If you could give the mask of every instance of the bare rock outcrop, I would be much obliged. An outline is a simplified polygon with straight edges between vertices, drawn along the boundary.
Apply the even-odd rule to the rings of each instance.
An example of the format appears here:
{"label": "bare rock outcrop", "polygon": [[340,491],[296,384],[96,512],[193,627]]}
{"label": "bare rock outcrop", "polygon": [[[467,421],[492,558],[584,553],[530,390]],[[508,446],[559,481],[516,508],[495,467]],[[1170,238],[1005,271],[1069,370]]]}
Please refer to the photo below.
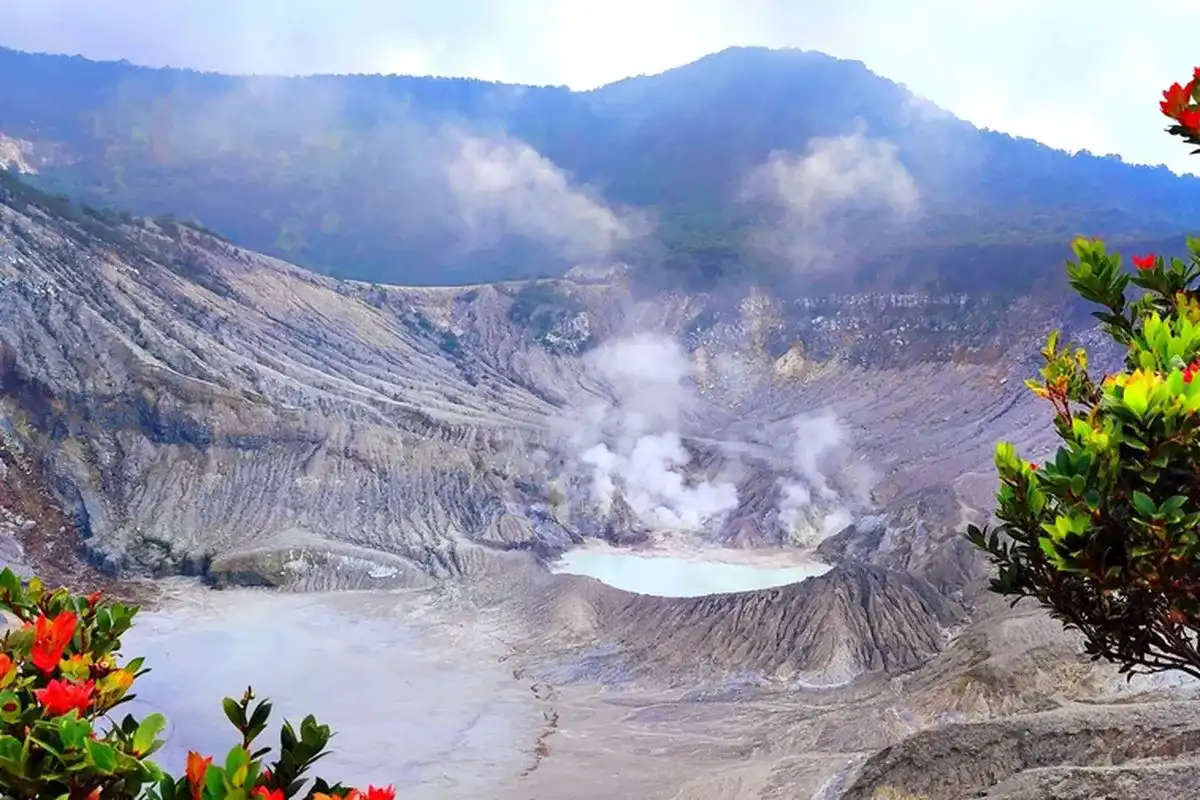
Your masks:
{"label": "bare rock outcrop", "polygon": [[[644,531],[618,503],[607,521],[579,502],[561,514],[549,489],[567,411],[607,395],[579,356],[591,343],[638,331],[660,330],[713,357],[686,418],[696,471],[709,475],[743,466],[739,508],[702,536],[747,547],[779,544],[779,475],[795,467],[776,447],[795,414],[834,403],[856,431],[856,445],[880,472],[879,501],[884,507],[917,478],[900,467],[936,451],[919,482],[936,485],[987,458],[976,442],[991,431],[952,411],[998,374],[989,354],[1022,334],[989,321],[1005,312],[955,296],[855,296],[786,302],[762,293],[740,307],[724,298],[667,294],[642,303],[626,277],[451,288],[373,287],[319,276],[169,221],[150,222],[66,206],[6,177],[0,191],[0,347],[5,353],[0,415],[28,448],[64,510],[76,521],[92,560],[108,571],[156,575],[231,570],[225,579],[271,584],[309,581],[281,568],[304,549],[354,585],[371,586],[400,559],[434,580],[466,574],[479,551],[520,549],[551,556],[586,534],[629,543]],[[1020,420],[1026,409],[1005,391],[978,403],[998,430]],[[770,365],[799,341],[806,354],[804,369],[778,372]],[[962,581],[938,566],[921,573],[938,586]],[[971,443],[947,461],[947,440]],[[915,350],[904,344],[916,335],[930,345]]]}
{"label": "bare rock outcrop", "polygon": [[948,629],[963,619],[963,609],[940,594],[928,582],[900,572],[859,564],[839,566],[822,576],[775,589],[691,598],[666,598],[623,594],[619,600],[609,599],[604,608],[605,628],[636,661],[652,671],[673,675],[699,675],[738,670],[771,675],[813,685],[834,685],[848,682],[865,673],[878,671],[897,673],[922,665],[945,647]]}
{"label": "bare rock outcrop", "polygon": [[[1191,700],[1134,706],[1080,707],[977,724],[949,725],[920,733],[867,759],[841,797],[845,800],[870,800],[884,786],[933,800],[959,800],[970,797],[1021,798],[1134,798],[1156,800],[1177,797],[1169,791],[1180,786],[1186,766],[1176,762],[1167,768],[1155,760],[1200,759],[1200,703]],[[1135,780],[1136,793],[1131,793],[1130,779]],[[1067,789],[1073,779],[1083,780]]]}

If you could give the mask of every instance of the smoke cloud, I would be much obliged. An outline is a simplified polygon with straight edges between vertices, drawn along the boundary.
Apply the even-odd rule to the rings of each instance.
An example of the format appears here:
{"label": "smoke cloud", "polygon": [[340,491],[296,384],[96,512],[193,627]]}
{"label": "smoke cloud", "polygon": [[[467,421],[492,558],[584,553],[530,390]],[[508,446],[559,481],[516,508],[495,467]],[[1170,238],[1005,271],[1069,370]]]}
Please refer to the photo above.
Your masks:
{"label": "smoke cloud", "polygon": [[690,474],[692,456],[684,446],[681,432],[683,416],[696,400],[689,382],[692,367],[682,347],[670,337],[654,334],[641,334],[609,342],[587,356],[587,369],[611,391],[611,400],[598,402],[587,408],[571,434],[571,445],[589,474],[591,498],[602,514],[608,514],[619,496],[642,524],[659,529],[695,531],[738,506],[738,491],[732,482]]}
{"label": "smoke cloud", "polygon": [[804,155],[776,152],[746,177],[741,196],[743,201],[764,203],[775,211],[775,223],[756,232],[752,242],[765,250],[784,255],[794,266],[802,268],[833,265],[835,255],[843,255],[854,243],[853,232],[869,221],[874,226],[905,224],[920,213],[920,194],[915,180],[898,158],[898,148],[890,142],[868,138],[861,129],[844,137],[812,139]]}

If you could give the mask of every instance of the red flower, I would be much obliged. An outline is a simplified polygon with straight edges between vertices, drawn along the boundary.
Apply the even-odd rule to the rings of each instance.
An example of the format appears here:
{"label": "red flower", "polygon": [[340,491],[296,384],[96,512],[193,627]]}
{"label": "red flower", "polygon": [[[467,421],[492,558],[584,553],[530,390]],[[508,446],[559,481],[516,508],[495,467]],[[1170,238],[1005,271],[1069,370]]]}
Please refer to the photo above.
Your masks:
{"label": "red flower", "polygon": [[1195,84],[1190,82],[1188,90],[1178,83],[1175,83],[1163,92],[1163,99],[1159,105],[1163,114],[1173,119],[1178,119],[1179,114],[1188,108],[1191,98],[1191,88]]}
{"label": "red flower", "polygon": [[102,598],[103,592],[99,590],[91,593],[87,596],[87,602],[90,608],[94,608],[98,605]]}
{"label": "red flower", "polygon": [[284,792],[279,789],[271,790],[263,786],[259,786],[254,789],[251,794],[251,798],[259,798],[262,800],[286,800]]}
{"label": "red flower", "polygon": [[1138,270],[1143,271],[1153,269],[1156,263],[1156,257],[1153,253],[1142,256],[1136,256],[1132,257],[1133,263]]}
{"label": "red flower", "polygon": [[1191,383],[1197,372],[1200,372],[1200,359],[1198,359],[1187,366],[1183,371],[1183,379],[1185,383]]}
{"label": "red flower", "polygon": [[1176,118],[1177,121],[1180,126],[1193,132],[1200,131],[1200,109],[1194,108],[1190,108],[1180,112]]}
{"label": "red flower", "polygon": [[395,800],[396,792],[392,786],[388,786],[383,788],[379,788],[374,786],[369,786],[366,796],[366,800]]}
{"label": "red flower", "polygon": [[77,623],[76,615],[68,611],[62,611],[52,621],[40,614],[35,624],[35,638],[31,656],[33,663],[44,673],[48,675],[54,671],[62,657],[64,650],[73,638]]}
{"label": "red flower", "polygon": [[95,683],[92,679],[80,684],[74,684],[62,680],[54,679],[49,682],[47,686],[34,692],[38,701],[44,708],[46,715],[53,717],[61,716],[73,709],[77,709],[81,715],[85,713],[92,700]]}

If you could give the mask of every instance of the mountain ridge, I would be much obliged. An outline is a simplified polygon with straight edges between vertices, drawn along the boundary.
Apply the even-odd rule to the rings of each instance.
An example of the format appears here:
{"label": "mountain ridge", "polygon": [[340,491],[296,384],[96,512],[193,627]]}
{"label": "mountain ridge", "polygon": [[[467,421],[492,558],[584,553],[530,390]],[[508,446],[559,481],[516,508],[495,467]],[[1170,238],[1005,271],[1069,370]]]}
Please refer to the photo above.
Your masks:
{"label": "mountain ridge", "polygon": [[[924,289],[954,277],[954,266],[938,266],[933,277],[914,278],[930,249],[946,251],[946,260],[970,262],[972,248],[985,248],[976,277],[1007,268],[1003,246],[1033,247],[1016,258],[1038,260],[1037,248],[1066,243],[1076,233],[1102,234],[1127,242],[1177,237],[1200,212],[1200,180],[1104,157],[1063,153],[1028,140],[976,129],[857,63],[811,52],[732,48],[657,75],[631,78],[581,93],[558,87],[518,87],[469,79],[368,76],[245,78],[0,50],[0,131],[43,187],[100,206],[196,219],[242,244],[333,275],[384,283],[466,284],[562,273],[577,263],[625,261],[653,285],[711,287],[724,281],[840,281],[843,288],[866,288],[864,275],[883,275],[895,290]],[[859,207],[880,186],[869,184],[852,196],[824,193],[818,219],[789,211],[806,179],[805,164],[813,158],[837,158],[845,176],[886,169],[911,176],[921,201],[915,220],[882,228],[879,214]],[[850,269],[812,268],[811,248],[833,251]],[[1034,285],[1024,276],[1010,280],[1010,294]]]}

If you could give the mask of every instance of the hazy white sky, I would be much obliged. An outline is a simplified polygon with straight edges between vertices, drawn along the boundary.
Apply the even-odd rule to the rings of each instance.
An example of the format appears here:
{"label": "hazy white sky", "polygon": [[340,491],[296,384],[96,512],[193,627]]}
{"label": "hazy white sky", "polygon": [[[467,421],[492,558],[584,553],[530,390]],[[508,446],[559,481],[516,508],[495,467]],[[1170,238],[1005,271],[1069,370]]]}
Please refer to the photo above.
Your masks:
{"label": "hazy white sky", "polygon": [[1120,154],[1128,160],[1194,170],[1184,146],[1164,135],[1156,101],[1163,86],[1188,77],[1200,58],[1200,2],[1189,0],[847,0],[103,0],[0,0],[0,46],[231,72],[386,72],[469,76],[505,81],[589,88],[627,76],[662,71],[732,45],[793,46],[853,58],[978,125],[1029,136],[1058,147]]}

